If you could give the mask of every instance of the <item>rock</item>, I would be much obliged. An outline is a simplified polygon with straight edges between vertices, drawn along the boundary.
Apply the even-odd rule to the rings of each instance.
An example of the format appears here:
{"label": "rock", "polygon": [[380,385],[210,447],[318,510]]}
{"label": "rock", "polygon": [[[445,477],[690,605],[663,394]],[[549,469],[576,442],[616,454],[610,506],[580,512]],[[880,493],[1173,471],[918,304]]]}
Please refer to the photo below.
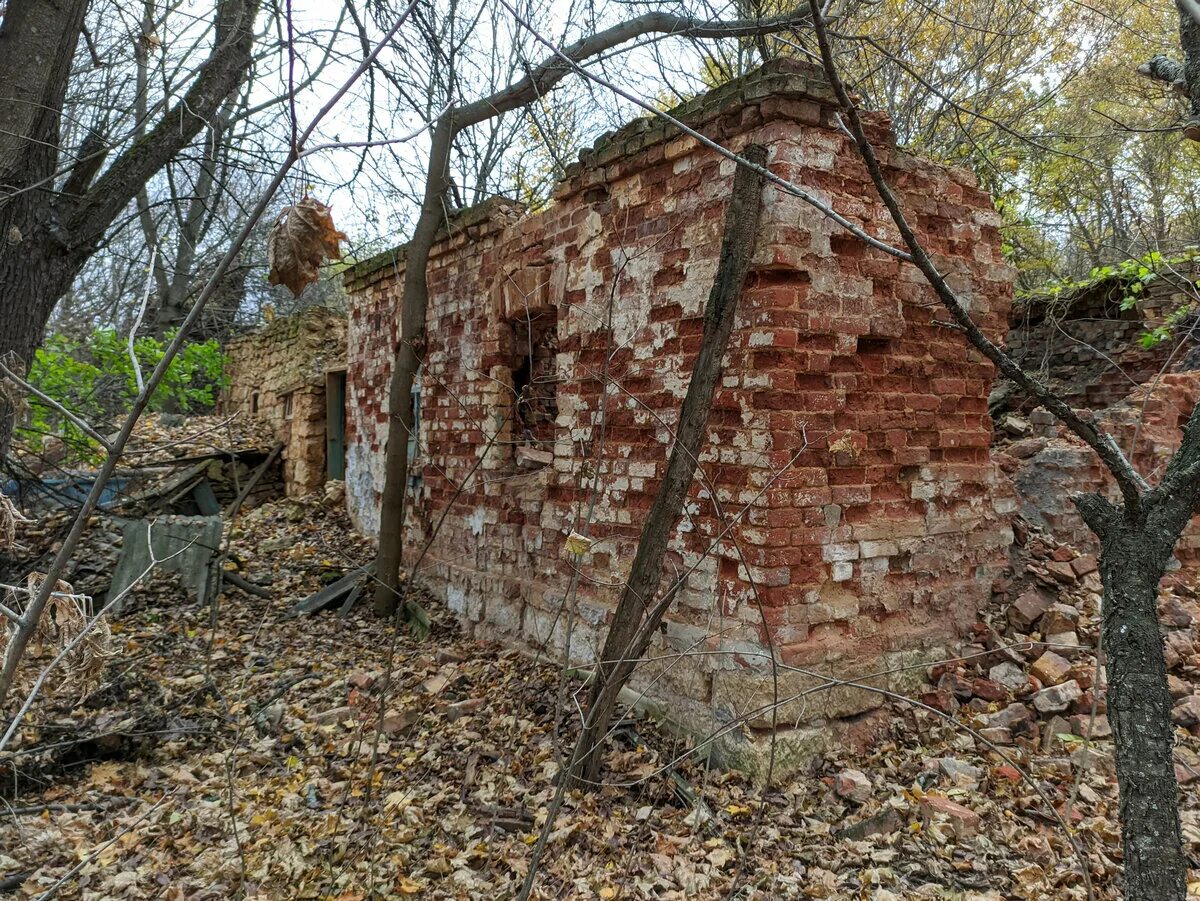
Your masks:
{"label": "rock", "polygon": [[1190,784],[1200,779],[1200,756],[1186,747],[1178,746],[1175,749],[1175,772],[1180,785]]}
{"label": "rock", "polygon": [[1027,438],[1015,442],[1007,448],[1007,453],[1013,457],[1020,459],[1026,459],[1035,455],[1045,448],[1048,439],[1042,438]]}
{"label": "rock", "polygon": [[1200,695],[1190,695],[1175,704],[1172,710],[1172,719],[1176,724],[1186,728],[1200,724]]}
{"label": "rock", "polygon": [[420,719],[420,712],[415,709],[408,709],[401,711],[393,709],[386,712],[381,725],[383,733],[391,737],[406,731]]}
{"label": "rock", "polygon": [[937,682],[938,691],[949,691],[957,698],[961,700],[971,699],[973,691],[972,681],[964,676],[953,672],[945,672]]}
{"label": "rock", "polygon": [[1052,686],[1060,684],[1068,680],[1071,668],[1071,663],[1063,657],[1053,651],[1046,651],[1030,666],[1030,673],[1040,680],[1044,686]]}
{"label": "rock", "polygon": [[1193,616],[1178,598],[1170,597],[1160,607],[1160,621],[1167,627],[1178,629],[1187,629],[1193,624]]}
{"label": "rock", "polygon": [[371,689],[377,682],[382,674],[378,672],[371,672],[360,670],[355,670],[348,678],[348,682],[355,687],[364,691]]}
{"label": "rock", "polygon": [[977,833],[981,823],[979,814],[943,796],[927,794],[920,801],[920,809],[925,819],[930,820],[941,817],[947,820],[958,838],[962,839],[971,837]]}
{"label": "rock", "polygon": [[1185,631],[1171,631],[1166,634],[1164,641],[1164,651],[1167,669],[1172,669],[1183,663],[1190,663],[1195,654],[1195,648],[1191,638]]}
{"label": "rock", "polygon": [[1072,732],[1077,735],[1094,740],[1110,738],[1112,734],[1111,727],[1105,714],[1097,713],[1094,719],[1088,713],[1075,715],[1070,718]]}
{"label": "rock", "polygon": [[1025,438],[1032,433],[1033,427],[1029,421],[1022,417],[1011,413],[1006,416],[1001,424],[1001,429],[1006,433],[1015,437],[1021,438]]}
{"label": "rock", "polygon": [[1081,648],[1077,634],[1073,631],[1050,634],[1045,637],[1045,643],[1063,653],[1070,654]]}
{"label": "rock", "polygon": [[1032,715],[1027,706],[1020,703],[1014,703],[992,715],[988,721],[988,726],[1008,728],[1015,731],[1015,727],[1032,719]]}
{"label": "rock", "polygon": [[977,678],[971,682],[972,692],[975,698],[993,702],[1004,700],[1007,696],[1007,689],[1002,685],[989,679]]}
{"label": "rock", "polygon": [[1168,674],[1167,679],[1169,693],[1174,700],[1178,700],[1186,697],[1192,693],[1193,688],[1191,684],[1173,674]]}
{"label": "rock", "polygon": [[1045,566],[1046,571],[1055,579],[1064,584],[1073,584],[1076,580],[1076,576],[1070,564],[1054,560],[1046,563]]}
{"label": "rock", "polygon": [[1069,722],[1061,716],[1055,715],[1043,726],[1041,747],[1045,752],[1053,751],[1065,741],[1062,737],[1075,735]]}
{"label": "rock", "polygon": [[439,648],[435,654],[434,658],[436,663],[440,664],[451,663],[460,663],[467,659],[465,655],[453,648]]}
{"label": "rock", "polygon": [[1001,685],[1010,691],[1016,692],[1024,688],[1028,683],[1028,678],[1021,668],[1014,663],[1006,661],[991,667],[988,675],[992,681]]}
{"label": "rock", "polygon": [[868,800],[872,793],[872,784],[867,776],[859,770],[851,769],[846,769],[837,774],[834,781],[834,791],[838,796],[857,804],[861,804]]}
{"label": "rock", "polygon": [[1031,590],[1020,595],[1008,608],[1007,617],[1010,624],[1022,631],[1028,631],[1053,604],[1053,600],[1040,592]]}
{"label": "rock", "polygon": [[903,822],[898,812],[893,809],[889,808],[881,812],[837,831],[836,835],[841,838],[853,841],[861,841],[871,836],[891,834],[900,830],[903,826]]}
{"label": "rock", "polygon": [[1064,712],[1074,700],[1081,696],[1082,690],[1075,680],[1070,680],[1057,685],[1046,688],[1036,693],[1033,698],[1034,707],[1042,714],[1051,714]]}
{"label": "rock", "polygon": [[1097,772],[1107,776],[1115,775],[1115,762],[1111,756],[1103,752],[1085,745],[1074,750],[1070,755],[1070,759],[1077,771],[1081,769]]}
{"label": "rock", "polygon": [[989,726],[979,730],[980,737],[993,744],[1003,746],[1011,745],[1013,742],[1012,732],[1009,728],[1002,726]]}
{"label": "rock", "polygon": [[1078,557],[1071,561],[1071,566],[1073,571],[1077,577],[1081,578],[1092,573],[1098,572],[1099,568],[1097,558],[1093,555],[1087,554]]}
{"label": "rock", "polygon": [[324,711],[316,714],[311,717],[311,721],[318,725],[333,725],[342,723],[355,721],[358,717],[358,710],[350,706],[342,706]]}
{"label": "rock", "polygon": [[984,772],[978,767],[952,757],[943,757],[938,762],[938,769],[945,776],[957,787],[972,789],[977,788]]}
{"label": "rock", "polygon": [[958,710],[960,705],[958,701],[950,691],[939,689],[939,690],[923,693],[919,698],[920,703],[940,712],[950,714]]}
{"label": "rock", "polygon": [[1074,631],[1079,621],[1080,613],[1075,607],[1061,603],[1054,603],[1039,620],[1038,629],[1043,635],[1047,635]]}

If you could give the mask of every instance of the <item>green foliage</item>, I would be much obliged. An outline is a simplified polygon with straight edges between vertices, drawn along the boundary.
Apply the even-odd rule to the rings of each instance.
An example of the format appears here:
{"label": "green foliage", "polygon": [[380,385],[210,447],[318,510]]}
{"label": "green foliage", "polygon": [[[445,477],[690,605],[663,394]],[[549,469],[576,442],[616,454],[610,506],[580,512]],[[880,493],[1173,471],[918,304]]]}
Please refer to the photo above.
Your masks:
{"label": "green foliage", "polygon": [[[82,419],[102,429],[105,421],[128,410],[137,396],[137,381],[126,338],[111,329],[98,329],[82,340],[58,334],[50,335],[36,354],[28,377],[31,384]],[[215,404],[218,392],[225,386],[225,358],[216,340],[185,343],[168,368],[147,409],[154,411],[205,412]],[[81,456],[92,456],[97,448],[83,434],[54,409],[34,398],[30,402],[30,416],[22,431],[29,446],[39,447],[46,436],[56,435]],[[145,379],[161,360],[174,333],[169,333],[164,341],[147,336],[136,339],[133,347]]]}

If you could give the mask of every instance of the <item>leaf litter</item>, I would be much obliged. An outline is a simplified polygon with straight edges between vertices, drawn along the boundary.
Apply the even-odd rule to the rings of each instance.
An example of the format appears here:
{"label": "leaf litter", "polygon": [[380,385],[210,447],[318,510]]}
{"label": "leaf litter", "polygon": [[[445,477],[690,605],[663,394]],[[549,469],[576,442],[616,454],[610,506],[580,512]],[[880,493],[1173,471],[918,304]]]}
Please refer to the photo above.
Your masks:
{"label": "leaf litter", "polygon": [[[560,668],[463,635],[441,606],[426,597],[433,632],[422,642],[401,631],[388,674],[389,627],[360,605],[348,614],[280,619],[290,604],[372,559],[369,544],[353,532],[335,499],[280,500],[245,513],[231,532],[230,565],[272,594],[269,600],[226,589],[215,622],[165,574],[138,586],[126,615],[110,624],[112,657],[89,695],[52,694],[39,704],[0,763],[8,812],[0,817],[0,880],[27,873],[18,894],[34,898],[62,881],[59,897],[198,899],[510,898],[522,883],[555,790],[554,777],[573,736],[571,695],[560,718]],[[1042,685],[1032,682],[985,703],[978,682],[988,665],[968,660],[933,671],[937,688],[926,700],[948,704],[945,716],[893,702],[871,717],[871,741],[812,761],[805,772],[764,791],[737,773],[703,769],[679,739],[643,720],[610,745],[605,762],[610,784],[591,794],[570,793],[550,832],[534,898],[628,898],[1027,899],[1087,897],[1071,842],[1021,773],[959,725],[978,729]],[[1100,898],[1118,898],[1120,850],[1114,777],[1102,760],[1079,770],[1078,737],[1046,745],[1037,726],[1002,748],[1072,824]],[[1193,784],[1185,789],[1184,830],[1191,855],[1200,850],[1200,821]],[[1094,629],[1095,610],[1080,587],[1080,635]],[[974,677],[970,703],[940,697]],[[1180,728],[1180,748],[1195,757],[1196,736]],[[1098,737],[1082,744],[1104,756],[1112,746]],[[1011,632],[998,608],[983,619]],[[1178,670],[1195,675],[1194,656]]]}

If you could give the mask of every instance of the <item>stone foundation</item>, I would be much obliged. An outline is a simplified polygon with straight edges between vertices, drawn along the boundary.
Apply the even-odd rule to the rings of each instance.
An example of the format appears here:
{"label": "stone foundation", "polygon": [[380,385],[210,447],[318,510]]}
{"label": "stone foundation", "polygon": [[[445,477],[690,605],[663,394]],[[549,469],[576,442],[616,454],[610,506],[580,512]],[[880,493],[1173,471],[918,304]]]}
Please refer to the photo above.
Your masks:
{"label": "stone foundation", "polygon": [[[913,665],[878,682],[901,691],[970,624],[1006,559],[1014,499],[989,454],[991,367],[951,328],[918,271],[867,247],[794,196],[767,187],[757,249],[711,414],[698,477],[670,546],[663,587],[680,584],[670,619],[634,683],[694,735],[721,732],[722,753],[751,766],[772,719],[771,658],[782,665],[777,723],[799,750],[835,734],[829,723],[868,714],[881,696],[850,686],[817,689],[816,672],[847,678]],[[420,547],[449,506],[423,567],[423,577],[470,628],[585,667],[594,662],[665,463],[702,329],[702,310],[714,276],[734,164],[654,119],[639,119],[582,153],[544,212],[528,216],[512,203],[496,200],[451,218],[429,264],[430,302],[409,547]],[[735,151],[753,141],[769,147],[769,166],[886,241],[898,239],[851,145],[837,127],[833,97],[816,69],[780,62],[688,103],[674,114]],[[895,151],[887,120],[871,116],[872,138],[918,232],[984,329],[998,338],[1006,326],[1012,272],[1000,256],[999,216],[970,176]],[[368,533],[396,526],[378,521],[389,416],[387,386],[399,325],[405,254],[402,247],[350,270],[348,496],[352,517]],[[574,530],[591,538],[576,579],[566,540]]]}

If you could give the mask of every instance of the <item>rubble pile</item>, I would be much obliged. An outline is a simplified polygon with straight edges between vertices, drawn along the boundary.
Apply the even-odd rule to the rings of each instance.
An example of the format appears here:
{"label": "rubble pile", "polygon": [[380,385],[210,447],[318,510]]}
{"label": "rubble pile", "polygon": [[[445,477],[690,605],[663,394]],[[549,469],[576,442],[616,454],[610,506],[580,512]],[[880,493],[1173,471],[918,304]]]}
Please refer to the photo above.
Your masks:
{"label": "rubble pile", "polygon": [[[930,674],[934,687],[920,697],[921,702],[974,728],[982,740],[998,748],[1016,747],[1028,754],[1059,754],[1105,771],[1111,771],[1111,730],[1106,715],[1103,657],[1099,655],[1101,587],[1097,557],[1060,543],[1034,527],[1017,523],[1013,573],[974,629],[973,640],[963,647],[961,660],[933,667]],[[1197,624],[1200,620],[1200,582],[1186,570],[1171,574],[1160,591],[1159,612],[1178,736],[1176,772],[1182,786],[1200,780],[1200,656],[1197,651]]]}

